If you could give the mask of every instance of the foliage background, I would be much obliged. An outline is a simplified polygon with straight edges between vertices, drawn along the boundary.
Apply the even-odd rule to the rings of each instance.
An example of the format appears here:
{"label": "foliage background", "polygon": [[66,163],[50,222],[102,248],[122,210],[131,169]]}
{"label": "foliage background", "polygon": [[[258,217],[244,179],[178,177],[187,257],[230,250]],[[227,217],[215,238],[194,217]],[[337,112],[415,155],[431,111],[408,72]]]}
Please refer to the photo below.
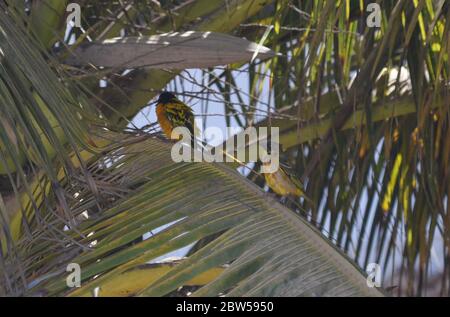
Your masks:
{"label": "foliage background", "polygon": [[[143,124],[152,97],[168,86],[206,118],[204,125],[280,126],[284,161],[305,184],[308,196],[312,198],[316,207],[309,206],[302,200],[290,207],[315,227],[362,268],[373,262],[381,264],[384,285],[392,295],[449,295],[449,169],[450,143],[448,95],[449,11],[447,1],[415,0],[379,1],[382,17],[381,28],[367,27],[367,1],[291,1],[285,0],[213,1],[76,1],[83,7],[82,29],[65,27],[65,1],[17,1],[3,1],[1,9],[23,22],[19,30],[2,18],[3,37],[0,48],[17,52],[14,62],[2,57],[2,105],[17,105],[2,108],[2,198],[1,202],[3,242],[1,258],[5,293],[61,294],[56,266],[79,256],[93,267],[89,278],[100,272],[109,272],[112,280],[117,266],[142,254],[148,255],[132,263],[141,265],[156,256],[234,227],[193,255],[198,262],[216,247],[223,251],[239,231],[235,226],[243,219],[233,218],[234,225],[211,227],[211,222],[200,216],[193,222],[165,229],[172,238],[197,226],[206,230],[168,249],[153,247],[164,240],[164,236],[136,242],[140,235],[181,218],[163,218],[157,206],[155,183],[145,184],[147,177],[162,177],[166,171],[162,169],[146,175],[142,166],[155,169],[155,155],[144,164],[142,156],[129,154],[137,138],[146,139],[135,125]],[[214,31],[232,34],[268,46],[279,55],[271,59],[200,70],[135,69],[124,73],[122,69],[107,72],[92,66],[75,68],[64,63],[68,44],[79,45],[91,39],[103,39],[118,36],[136,36],[187,30]],[[241,283],[234,294],[308,294],[294,291],[292,284],[300,278],[289,265],[310,266],[298,260],[306,256],[300,250],[304,239],[290,237],[288,228],[272,219],[268,228],[288,235],[272,241],[293,243],[289,253],[263,255],[265,236],[255,235],[251,249],[236,253],[238,271],[228,270],[223,285],[217,280],[198,293],[212,294]],[[123,240],[107,226],[134,204],[125,198],[140,196],[155,202],[147,211],[155,217],[147,227],[140,228],[141,218],[130,218],[130,236]],[[143,287],[136,293],[165,295],[194,276],[195,270],[182,274],[189,263],[168,272],[174,279],[173,284],[156,283],[150,288]],[[108,245],[102,256],[123,260],[100,269],[94,263],[95,256],[82,255],[83,247],[95,241],[101,245]],[[77,233],[65,233],[64,226],[73,227],[74,216],[80,217],[87,210],[100,218],[89,218]],[[183,196],[184,182],[175,188],[158,203],[169,205]],[[243,173],[251,181],[264,189],[264,179],[256,173]],[[269,267],[277,267],[283,274],[273,281],[266,275]],[[223,258],[197,273],[231,262],[231,258]],[[160,146],[145,140],[151,154]],[[220,208],[219,192],[209,198]],[[207,174],[194,179],[227,179]],[[249,194],[244,205],[258,204]],[[127,208],[120,209],[120,199],[125,199]],[[260,290],[274,282],[269,293]],[[18,83],[14,89],[3,83]],[[112,135],[100,132],[106,126]],[[323,285],[324,295],[332,288]],[[108,160],[120,168],[113,170]],[[268,279],[255,286],[264,275]],[[154,188],[146,193],[142,186]],[[340,294],[346,294],[345,282]],[[282,292],[274,285],[284,285]]]}

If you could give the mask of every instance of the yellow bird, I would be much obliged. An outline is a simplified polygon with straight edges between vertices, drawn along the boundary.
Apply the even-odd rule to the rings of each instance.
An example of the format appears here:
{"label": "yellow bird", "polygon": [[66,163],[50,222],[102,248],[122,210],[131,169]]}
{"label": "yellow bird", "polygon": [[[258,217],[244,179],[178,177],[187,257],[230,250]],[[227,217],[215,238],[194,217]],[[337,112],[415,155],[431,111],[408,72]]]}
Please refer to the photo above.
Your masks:
{"label": "yellow bird", "polygon": [[312,202],[306,195],[303,190],[303,186],[299,180],[294,176],[288,173],[280,166],[276,172],[270,173],[263,173],[266,183],[272,191],[279,195],[283,197],[287,197],[292,196],[297,198],[302,197],[306,200],[312,203]]}
{"label": "yellow bird", "polygon": [[190,131],[192,139],[194,136],[194,128],[195,124],[193,112],[191,108],[176,98],[175,95],[169,92],[162,92],[157,100],[156,113],[158,122],[162,130],[167,137],[167,138],[172,139],[172,132],[174,128],[179,127],[186,127]]}

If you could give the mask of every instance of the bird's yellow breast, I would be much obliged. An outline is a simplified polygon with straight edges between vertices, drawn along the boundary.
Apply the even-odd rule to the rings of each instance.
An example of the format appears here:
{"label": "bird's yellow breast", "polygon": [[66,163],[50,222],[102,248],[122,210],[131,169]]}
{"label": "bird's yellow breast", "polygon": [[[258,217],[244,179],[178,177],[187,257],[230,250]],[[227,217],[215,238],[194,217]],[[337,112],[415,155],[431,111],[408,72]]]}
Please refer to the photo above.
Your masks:
{"label": "bird's yellow breast", "polygon": [[158,104],[156,108],[156,111],[157,119],[162,130],[166,136],[167,138],[171,139],[172,129],[173,131],[173,126],[171,122],[167,118],[165,109],[163,104]]}

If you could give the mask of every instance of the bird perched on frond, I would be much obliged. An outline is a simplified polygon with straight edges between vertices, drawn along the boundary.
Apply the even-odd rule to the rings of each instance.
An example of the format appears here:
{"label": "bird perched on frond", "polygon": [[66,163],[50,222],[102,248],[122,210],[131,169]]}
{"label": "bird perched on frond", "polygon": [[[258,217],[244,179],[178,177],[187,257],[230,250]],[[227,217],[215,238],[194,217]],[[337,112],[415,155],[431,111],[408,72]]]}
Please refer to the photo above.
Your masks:
{"label": "bird perched on frond", "polygon": [[191,108],[176,98],[175,95],[169,92],[162,92],[157,100],[156,113],[158,122],[162,130],[167,137],[167,138],[172,139],[172,132],[174,128],[179,127],[185,127],[191,132],[191,137],[194,138],[195,121],[193,112]]}
{"label": "bird perched on frond", "polygon": [[283,197],[295,197],[297,198],[302,197],[309,202],[312,203],[311,199],[307,197],[303,190],[303,185],[299,179],[289,173],[281,166],[279,166],[278,170],[272,173],[263,173],[266,183],[272,191],[279,195]]}

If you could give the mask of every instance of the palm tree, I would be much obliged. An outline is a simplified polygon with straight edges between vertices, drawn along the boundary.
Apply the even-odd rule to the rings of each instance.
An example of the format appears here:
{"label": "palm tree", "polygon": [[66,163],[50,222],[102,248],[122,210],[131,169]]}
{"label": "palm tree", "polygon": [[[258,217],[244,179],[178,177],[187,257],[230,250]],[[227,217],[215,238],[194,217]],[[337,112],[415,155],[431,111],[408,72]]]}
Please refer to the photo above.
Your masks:
{"label": "palm tree", "polygon": [[[296,1],[280,0],[208,1],[79,1],[82,15],[82,28],[65,26],[66,2],[57,0],[16,2],[0,1],[0,212],[0,294],[13,295],[85,296],[128,295],[164,296],[174,292],[204,296],[281,296],[382,295],[380,289],[368,287],[363,272],[370,262],[380,265],[384,286],[395,295],[449,294],[448,155],[448,49],[449,12],[446,2],[429,0],[381,2],[368,12],[368,1]],[[170,159],[171,144],[155,131],[155,125],[138,126],[154,95],[167,87],[189,102],[201,99],[202,114],[212,115],[220,110],[225,125],[280,127],[281,160],[291,166],[294,174],[304,181],[307,194],[314,204],[302,199],[284,204],[264,194],[264,181],[255,162],[250,173],[232,163],[175,163]],[[81,268],[81,288],[68,287],[68,264],[75,263]],[[189,249],[186,257],[169,258],[168,253]],[[169,58],[179,52],[185,55],[180,61]],[[185,68],[202,68],[196,74]]]}

